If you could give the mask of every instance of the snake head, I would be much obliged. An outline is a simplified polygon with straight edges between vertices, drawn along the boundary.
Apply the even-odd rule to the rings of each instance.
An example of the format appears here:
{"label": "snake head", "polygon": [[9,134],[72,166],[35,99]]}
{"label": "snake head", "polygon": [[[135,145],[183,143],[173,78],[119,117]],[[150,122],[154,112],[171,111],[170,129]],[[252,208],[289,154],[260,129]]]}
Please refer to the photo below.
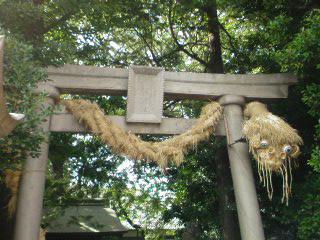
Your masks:
{"label": "snake head", "polygon": [[269,138],[265,136],[260,136],[259,134],[249,139],[248,139],[250,151],[258,162],[260,164],[264,167],[273,171],[279,171],[283,165],[285,165],[287,161],[290,161],[297,158],[300,154],[300,142],[285,141],[281,141],[276,143]]}
{"label": "snake head", "polygon": [[274,171],[280,171],[287,163],[287,162],[298,157],[300,153],[300,146],[303,142],[297,131],[281,118],[269,112],[264,104],[257,102],[252,102],[247,105],[244,114],[247,119],[244,123],[243,128],[243,132],[249,144],[249,148],[254,157],[262,167]]}

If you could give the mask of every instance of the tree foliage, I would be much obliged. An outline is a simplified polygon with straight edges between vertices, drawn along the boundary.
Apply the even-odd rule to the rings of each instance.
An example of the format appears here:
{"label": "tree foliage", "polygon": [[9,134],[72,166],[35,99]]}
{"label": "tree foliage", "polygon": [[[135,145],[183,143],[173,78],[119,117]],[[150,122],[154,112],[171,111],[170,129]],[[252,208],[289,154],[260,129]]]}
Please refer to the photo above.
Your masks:
{"label": "tree foliage", "polygon": [[9,165],[18,165],[23,161],[24,161],[28,154],[37,155],[39,143],[43,140],[41,132],[37,131],[37,126],[40,122],[49,112],[40,109],[39,114],[34,114],[38,109],[38,104],[43,101],[44,95],[42,94],[38,95],[33,92],[34,88],[36,87],[37,83],[45,81],[46,77],[45,71],[41,68],[39,64],[33,57],[33,50],[32,46],[20,42],[13,38],[7,38],[5,43],[4,76],[6,96],[9,112],[24,113],[26,120],[21,124],[7,137],[0,140],[0,166],[4,168]]}
{"label": "tree foliage", "polygon": [[[42,96],[35,97],[32,91],[36,83],[45,79],[45,71],[38,66],[55,65],[73,63],[98,66],[127,67],[132,64],[158,66],[174,71],[217,72],[218,60],[215,46],[218,37],[222,47],[223,71],[227,73],[259,73],[292,72],[299,77],[299,85],[290,88],[289,99],[271,105],[273,111],[283,116],[300,131],[305,143],[299,167],[295,169],[293,194],[288,207],[280,202],[281,183],[279,178],[274,179],[277,196],[270,202],[265,191],[256,179],[261,210],[267,239],[319,239],[320,217],[319,213],[320,161],[319,141],[320,137],[320,87],[319,83],[320,55],[320,14],[317,1],[275,1],[221,0],[217,1],[201,0],[186,1],[134,0],[89,1],[63,0],[56,1],[44,0],[37,1],[3,0],[0,4],[0,25],[7,37],[5,61],[5,75],[7,99],[10,109],[27,114],[27,120],[8,137],[0,141],[0,168],[14,168],[26,159],[27,153],[36,154],[41,135],[34,129],[46,112],[40,115],[33,114]],[[124,158],[115,156],[94,137],[85,135],[63,134],[52,134],[50,140],[50,157],[45,202],[47,206],[65,205],[86,198],[103,198],[106,205],[111,206],[126,220],[133,225],[140,224],[144,227],[156,226],[163,228],[166,222],[177,221],[184,224],[197,222],[198,239],[222,239],[217,207],[218,203],[217,167],[212,158],[217,145],[215,141],[201,145],[198,150],[190,153],[185,163],[177,168],[172,166],[163,173],[156,166],[144,163],[127,164]],[[164,106],[166,116],[193,117],[198,115],[203,102],[195,101],[167,101]],[[125,99],[121,97],[99,96],[72,96],[89,98],[97,102],[108,112],[120,115],[125,114]],[[219,10],[216,18],[211,11],[215,6]],[[155,140],[155,136],[143,136],[150,141]],[[235,211],[234,203],[229,205],[230,210]],[[215,31],[214,24],[218,24],[219,34]],[[142,213],[147,209],[150,215]]]}

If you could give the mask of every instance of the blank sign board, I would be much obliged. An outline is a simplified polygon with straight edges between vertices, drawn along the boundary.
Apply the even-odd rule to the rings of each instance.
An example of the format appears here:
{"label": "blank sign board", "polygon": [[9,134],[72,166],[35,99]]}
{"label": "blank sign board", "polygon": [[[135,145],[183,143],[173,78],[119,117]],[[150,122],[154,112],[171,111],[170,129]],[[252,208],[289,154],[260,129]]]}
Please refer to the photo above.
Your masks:
{"label": "blank sign board", "polygon": [[127,116],[127,122],[133,122],[156,123],[161,123],[163,107],[163,99],[164,91],[163,87],[164,83],[164,69],[155,67],[136,66],[132,66],[129,71],[128,88]]}

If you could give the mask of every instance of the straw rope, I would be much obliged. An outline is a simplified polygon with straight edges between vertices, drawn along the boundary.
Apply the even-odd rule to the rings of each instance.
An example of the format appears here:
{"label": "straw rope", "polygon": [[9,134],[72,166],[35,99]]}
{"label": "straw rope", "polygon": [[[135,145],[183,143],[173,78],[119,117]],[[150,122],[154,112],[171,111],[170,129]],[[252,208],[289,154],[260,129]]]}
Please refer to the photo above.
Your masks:
{"label": "straw rope", "polygon": [[[124,132],[121,128],[112,123],[112,121],[106,117],[102,109],[95,103],[85,100],[66,100],[61,101],[80,123],[84,125],[95,134],[117,154],[122,154],[134,159],[142,159],[155,162],[161,167],[166,167],[170,161],[178,165],[182,163],[185,155],[190,148],[195,148],[199,142],[206,140],[213,134],[216,126],[222,114],[222,108],[220,104],[216,102],[212,102],[203,107],[201,114],[196,124],[184,133],[160,142],[146,142],[142,140],[134,134]],[[297,158],[300,153],[299,146],[303,143],[301,138],[293,128],[283,120],[269,112],[267,108],[264,104],[257,102],[251,102],[245,107],[244,114],[246,119],[243,126],[243,132],[249,144],[249,148],[258,163],[258,171],[260,179],[267,188],[269,198],[272,198],[273,191],[272,182],[272,171],[281,174],[283,179],[283,196],[282,200],[288,202],[289,195],[291,194],[292,178],[292,159]],[[6,185],[11,191],[11,196],[8,206],[8,211],[10,218],[14,215],[16,208],[19,184],[21,175],[21,170],[15,171],[9,169],[5,171],[5,181]],[[290,145],[292,152],[285,152],[283,148]],[[45,230],[40,229],[40,235],[42,239],[45,234]]]}
{"label": "straw rope", "polygon": [[[15,214],[17,205],[18,193],[20,181],[22,173],[22,171],[20,170],[16,170],[6,169],[4,173],[5,177],[5,181],[6,187],[10,189],[10,199],[8,205],[7,204],[8,214],[9,218],[13,218]],[[40,227],[39,234],[39,240],[45,240],[46,230]]]}
{"label": "straw rope", "polygon": [[209,138],[209,136],[213,133],[222,113],[222,107],[216,102],[212,102],[203,107],[201,115],[196,124],[184,133],[161,142],[146,142],[141,140],[140,138],[133,134],[124,132],[121,128],[112,123],[112,121],[106,117],[103,111],[96,103],[92,103],[86,100],[66,100],[62,102],[66,107],[67,110],[71,112],[78,121],[84,125],[95,134],[101,137],[102,141],[106,144],[117,154],[122,154],[133,159],[142,159],[155,162],[161,167],[166,167],[169,162],[170,161],[178,165],[182,163],[184,159],[184,156],[189,149],[196,147],[198,143]]}
{"label": "straw rope", "polygon": [[8,212],[9,217],[11,218],[14,216],[16,209],[17,202],[18,196],[18,192],[21,174],[21,172],[20,170],[16,170],[6,169],[4,173],[5,177],[5,183],[6,187],[10,189],[11,194],[10,199],[7,206]]}

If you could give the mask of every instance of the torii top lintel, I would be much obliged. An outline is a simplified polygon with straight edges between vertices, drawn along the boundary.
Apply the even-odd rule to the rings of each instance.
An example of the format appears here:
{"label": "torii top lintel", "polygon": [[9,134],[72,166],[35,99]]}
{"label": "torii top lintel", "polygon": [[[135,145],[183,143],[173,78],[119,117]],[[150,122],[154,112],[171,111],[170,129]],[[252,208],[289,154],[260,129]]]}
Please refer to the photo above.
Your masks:
{"label": "torii top lintel", "polygon": [[[168,99],[183,98],[194,99],[203,98],[201,99],[216,98],[225,95],[240,95],[250,99],[277,99],[286,98],[288,94],[288,85],[292,85],[297,83],[297,78],[292,74],[287,73],[267,74],[220,74],[204,73],[182,72],[175,72],[163,71],[164,89],[164,96]],[[128,88],[129,69],[86,66],[70,65],[66,65],[59,68],[49,67],[47,71],[50,81],[49,83],[59,89],[60,93],[120,95],[126,96]],[[151,69],[153,67],[144,67]]]}
{"label": "torii top lintel", "polygon": [[[261,100],[286,98],[288,94],[288,86],[296,83],[297,79],[294,75],[285,73],[279,74],[218,74],[202,73],[180,72],[170,72],[166,71],[162,68],[142,66],[133,66],[128,69],[112,68],[72,65],[66,65],[60,68],[50,67],[47,69],[49,80],[46,84],[48,84],[57,89],[60,93],[79,94],[94,94],[117,95],[128,96],[126,123],[163,123],[162,114],[163,98],[170,99],[184,98],[193,99],[214,99],[226,95],[239,95],[251,99],[257,99]],[[58,128],[54,130],[60,131],[62,129]]]}

